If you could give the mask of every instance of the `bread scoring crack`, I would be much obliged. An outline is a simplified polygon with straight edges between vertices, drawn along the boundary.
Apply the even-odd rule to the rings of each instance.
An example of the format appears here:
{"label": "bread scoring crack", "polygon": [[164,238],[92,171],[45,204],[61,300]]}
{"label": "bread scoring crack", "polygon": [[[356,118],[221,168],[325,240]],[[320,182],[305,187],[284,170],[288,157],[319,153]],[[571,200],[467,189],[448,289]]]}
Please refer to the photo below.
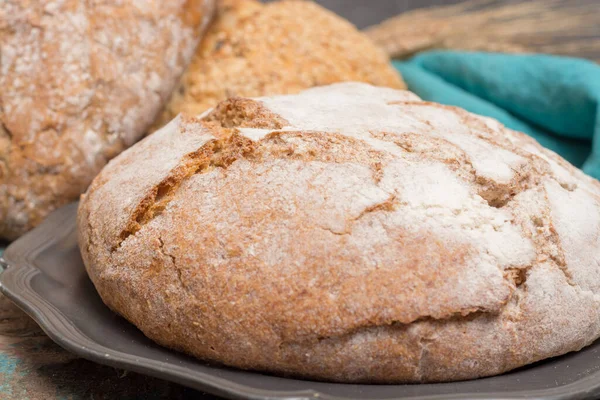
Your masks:
{"label": "bread scoring crack", "polygon": [[[319,342],[353,336],[365,332],[375,329],[402,329],[419,324],[446,324],[460,321],[461,322],[471,321],[480,318],[496,317],[501,311],[497,312],[495,311],[477,308],[469,308],[438,317],[429,315],[422,316],[409,322],[391,321],[385,324],[379,323],[368,323],[346,330],[339,334],[323,335],[316,337],[305,337],[295,340],[287,339],[281,341],[281,345],[292,344],[297,344],[307,342]],[[422,340],[430,344],[436,341],[432,338],[422,337]]]}
{"label": "bread scoring crack", "polygon": [[[159,236],[157,239],[159,244],[158,249],[161,254],[166,257],[170,259],[177,276],[177,278],[180,283],[181,287],[187,291],[187,287],[183,280],[182,273],[176,261],[176,257],[166,251],[165,246],[163,239]],[[189,292],[193,295],[195,293]]]}
{"label": "bread scoring crack", "polygon": [[119,235],[119,242],[112,248],[113,252],[119,248],[125,240],[136,233],[144,226],[162,213],[174,197],[179,187],[193,175],[208,173],[216,168],[221,168],[225,169],[238,159],[251,153],[254,149],[252,142],[236,133],[234,133],[227,137],[210,141],[199,149],[185,156],[180,164],[171,171],[168,176],[152,189],[148,195],[140,202],[131,216],[125,228]]}
{"label": "bread scoring crack", "polygon": [[[554,223],[550,215],[545,219],[533,217],[533,223],[539,233],[537,242],[542,238],[546,241],[541,241],[535,245],[539,250],[539,262],[548,261],[560,270],[565,277],[566,283],[573,287],[579,287],[579,285],[575,284],[571,273],[568,269],[564,250],[561,243],[560,237],[554,226]],[[548,243],[553,246],[549,248]],[[548,201],[547,194],[546,195],[546,201]],[[546,246],[542,245],[546,242]],[[555,251],[551,251],[553,247]]]}
{"label": "bread scoring crack", "polygon": [[391,194],[387,199],[382,202],[377,203],[366,208],[357,216],[351,219],[352,223],[362,218],[367,214],[379,211],[384,211],[389,212],[394,211],[397,203],[397,198],[396,194]]}
{"label": "bread scoring crack", "polygon": [[262,102],[252,99],[237,97],[233,97],[225,101],[221,102],[207,115],[202,120],[215,123],[222,128],[244,128],[267,129],[280,129],[290,124],[287,120],[269,110]]}
{"label": "bread scoring crack", "polygon": [[[170,258],[174,266],[175,264],[176,266],[176,257],[166,252],[164,248],[164,242],[162,238],[160,237],[158,237],[159,247],[160,252],[164,255]],[[180,282],[181,280],[181,276],[179,271],[177,268],[179,274]]]}
{"label": "bread scoring crack", "polygon": [[[467,152],[455,144],[444,138],[409,132],[399,134],[395,133],[371,131],[370,135],[377,139],[395,144],[406,153],[409,158],[416,158],[418,162],[424,158],[434,161],[441,162],[463,179],[474,184],[478,195],[486,201],[491,208],[503,208],[519,193],[539,185],[543,176],[548,173],[542,165],[533,165],[533,158],[539,161],[535,156],[521,152],[520,155],[531,160],[522,170],[513,170],[514,178],[509,182],[498,182],[478,174]],[[514,149],[496,143],[492,143],[500,148],[514,152]],[[488,140],[480,136],[482,140]]]}
{"label": "bread scoring crack", "polygon": [[343,231],[335,230],[330,227],[322,225],[318,225],[318,228],[328,231],[333,234],[339,236],[348,235],[352,233],[352,225],[369,214],[377,212],[390,212],[394,211],[399,203],[398,202],[396,194],[391,194],[388,198],[383,201],[377,203],[367,207],[360,212],[357,216],[347,219],[345,223]]}
{"label": "bread scoring crack", "polygon": [[519,268],[515,267],[505,268],[504,273],[505,279],[512,281],[516,287],[521,287],[525,282],[527,278],[527,272],[532,266],[530,265],[525,267]]}
{"label": "bread scoring crack", "polygon": [[[2,118],[0,118],[0,135],[6,135],[12,142],[13,136],[13,135],[11,131],[7,128],[5,124],[2,120]],[[0,108],[0,116],[3,112],[3,111],[1,107]]]}

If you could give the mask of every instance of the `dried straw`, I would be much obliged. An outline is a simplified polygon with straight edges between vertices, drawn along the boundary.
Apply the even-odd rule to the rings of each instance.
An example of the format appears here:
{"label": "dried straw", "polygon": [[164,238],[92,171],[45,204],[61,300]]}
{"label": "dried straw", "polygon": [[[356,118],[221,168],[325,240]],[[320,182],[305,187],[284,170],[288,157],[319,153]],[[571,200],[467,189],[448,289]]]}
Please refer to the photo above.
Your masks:
{"label": "dried straw", "polygon": [[511,52],[535,52],[582,57],[600,62],[600,2],[596,0],[538,0],[530,1],[472,0],[460,4],[414,10],[389,19],[378,25],[366,29],[365,32],[393,58],[404,58],[424,50],[433,49],[448,49]]}

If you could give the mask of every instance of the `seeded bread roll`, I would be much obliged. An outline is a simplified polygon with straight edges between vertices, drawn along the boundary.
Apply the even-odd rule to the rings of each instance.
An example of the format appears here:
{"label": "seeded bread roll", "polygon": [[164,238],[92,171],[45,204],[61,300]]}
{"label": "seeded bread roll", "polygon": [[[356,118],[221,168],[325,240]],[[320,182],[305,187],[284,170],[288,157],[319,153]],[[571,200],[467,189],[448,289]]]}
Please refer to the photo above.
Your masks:
{"label": "seeded bread roll", "polygon": [[499,122],[455,108],[422,101],[410,92],[346,83],[311,89],[296,95],[228,99],[198,118],[178,118],[109,163],[82,198],[78,216],[79,242],[87,271],[105,303],[161,345],[232,366],[321,380],[380,383],[450,381],[493,375],[549,357],[581,349],[600,336],[600,184],[527,136],[504,128]]}
{"label": "seeded bread roll", "polygon": [[295,93],[311,87],[346,81],[358,81],[401,89],[405,88],[403,81],[390,64],[387,55],[377,47],[351,24],[342,18],[310,1],[281,1],[264,4],[254,0],[221,0],[218,5],[216,17],[201,43],[191,64],[183,77],[178,91],[176,91],[155,127],[159,128],[181,112],[195,116],[229,97],[239,96],[248,97]]}
{"label": "seeded bread roll", "polygon": [[63,1],[37,0],[32,1],[0,0],[0,238],[14,239],[39,223],[50,211],[78,197],[108,160],[139,139],[149,127],[170,95],[180,76],[192,56],[204,26],[212,14],[213,0],[189,0],[97,1],[69,0]]}

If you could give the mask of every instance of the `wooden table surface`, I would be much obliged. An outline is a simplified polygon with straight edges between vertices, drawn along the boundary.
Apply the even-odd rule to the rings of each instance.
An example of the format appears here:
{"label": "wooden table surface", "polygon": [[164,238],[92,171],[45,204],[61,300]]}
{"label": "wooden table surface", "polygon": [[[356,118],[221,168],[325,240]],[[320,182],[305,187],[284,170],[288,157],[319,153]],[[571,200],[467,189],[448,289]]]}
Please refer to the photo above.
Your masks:
{"label": "wooden table surface", "polygon": [[[15,306],[0,295],[0,400],[81,399],[129,399],[133,400],[184,399],[216,399],[216,397],[161,380],[95,364],[77,357],[63,350],[42,333],[39,327]],[[361,28],[371,25],[406,10],[436,4],[450,4],[458,1],[424,0],[320,0],[318,2],[349,19]]]}

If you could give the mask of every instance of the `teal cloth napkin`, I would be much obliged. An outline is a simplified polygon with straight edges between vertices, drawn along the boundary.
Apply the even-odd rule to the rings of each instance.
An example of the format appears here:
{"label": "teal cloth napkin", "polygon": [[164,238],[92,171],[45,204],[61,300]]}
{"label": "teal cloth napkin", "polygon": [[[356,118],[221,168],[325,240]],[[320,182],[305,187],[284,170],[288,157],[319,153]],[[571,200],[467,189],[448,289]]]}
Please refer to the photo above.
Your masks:
{"label": "teal cloth napkin", "polygon": [[524,55],[443,51],[433,51],[420,54],[407,61],[394,61],[394,65],[402,74],[410,90],[425,100],[458,106],[474,113],[495,118],[510,128],[526,133],[536,139],[544,146],[556,152],[591,176],[600,179],[600,65],[581,59],[536,54]]}

